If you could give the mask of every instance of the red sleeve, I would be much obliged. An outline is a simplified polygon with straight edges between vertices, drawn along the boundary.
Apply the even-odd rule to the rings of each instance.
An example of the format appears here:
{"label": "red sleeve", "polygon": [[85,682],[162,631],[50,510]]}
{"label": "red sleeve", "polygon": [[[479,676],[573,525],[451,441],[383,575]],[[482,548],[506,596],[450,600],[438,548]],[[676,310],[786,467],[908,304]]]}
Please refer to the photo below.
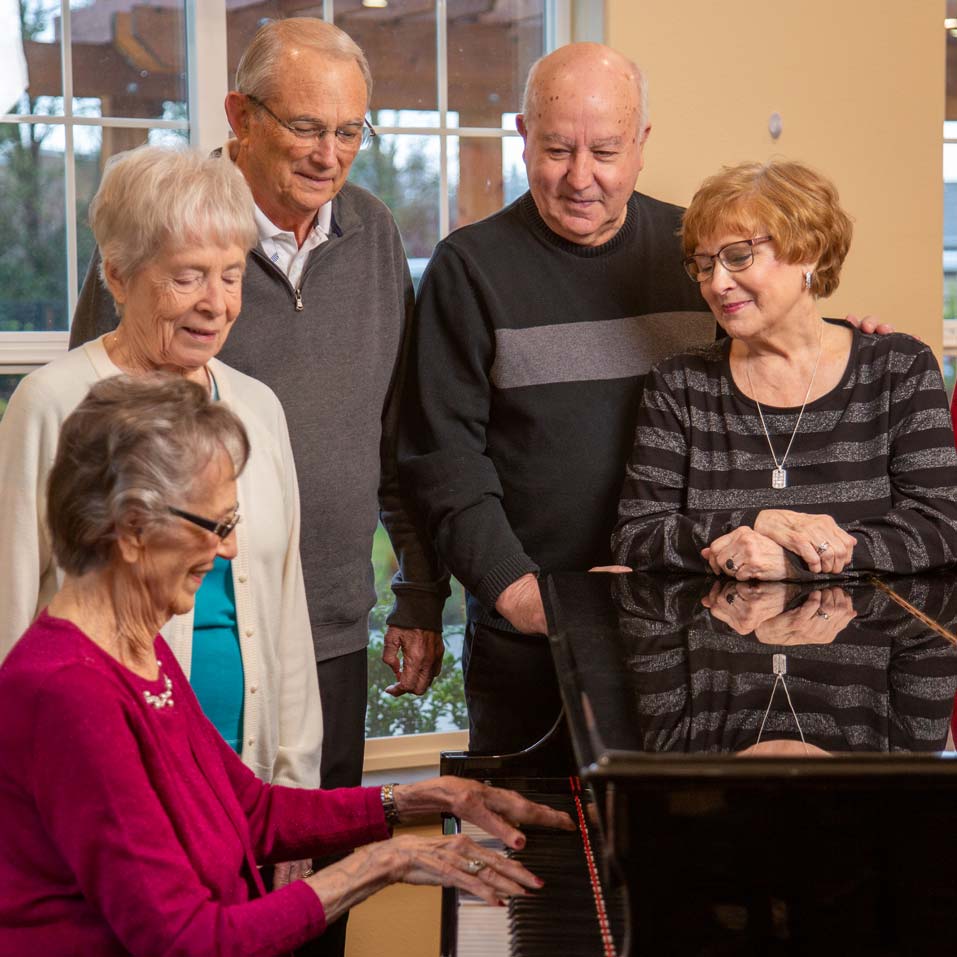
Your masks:
{"label": "red sleeve", "polygon": [[33,792],[45,828],[70,867],[85,898],[97,908],[122,944],[131,952],[162,957],[270,955],[286,953],[325,930],[325,918],[321,903],[309,887],[300,881],[262,898],[235,905],[218,904],[199,880],[164,808],[147,778],[134,725],[135,719],[122,707],[115,684],[83,667],[61,669],[48,681],[38,696],[31,753]]}
{"label": "red sleeve", "polygon": [[222,754],[227,774],[248,822],[256,860],[263,863],[328,856],[390,837],[381,801],[379,788],[369,787],[344,788],[326,791],[263,784],[217,733],[217,744]]}

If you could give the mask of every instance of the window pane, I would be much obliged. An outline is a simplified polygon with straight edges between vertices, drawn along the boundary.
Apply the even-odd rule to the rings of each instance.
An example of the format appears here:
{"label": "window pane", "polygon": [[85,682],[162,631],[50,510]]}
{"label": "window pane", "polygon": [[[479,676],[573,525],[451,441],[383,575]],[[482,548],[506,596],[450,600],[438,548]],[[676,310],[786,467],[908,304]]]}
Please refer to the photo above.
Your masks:
{"label": "window pane", "polygon": [[73,109],[78,115],[186,119],[187,104],[184,4],[117,3],[113,0],[71,0],[72,60],[74,94]]}
{"label": "window pane", "polygon": [[378,9],[358,6],[345,12],[335,5],[335,24],[351,36],[363,50],[368,60],[374,81],[372,106],[373,110],[412,111],[420,113],[416,120],[403,125],[431,126],[438,124],[438,106],[435,51],[436,47],[436,17],[434,0],[389,0],[388,5]]}
{"label": "window pane", "polygon": [[0,374],[0,419],[2,419],[4,413],[9,399],[19,382],[23,376],[19,374]]}
{"label": "window pane", "polygon": [[449,150],[450,225],[453,229],[476,221],[494,213],[521,195],[528,188],[522,156],[522,139],[516,135],[505,137],[449,137]]}
{"label": "window pane", "polygon": [[[351,181],[367,189],[388,205],[396,219],[408,255],[411,259],[430,256],[438,239],[439,179],[439,137],[395,134],[376,136],[368,148],[358,153],[350,175]],[[371,122],[376,123],[377,115],[373,113]]]}
{"label": "window pane", "polygon": [[100,127],[76,127],[74,132],[77,205],[77,255],[79,284],[83,282],[95,245],[88,221],[89,205],[100,183],[103,170],[108,159],[116,154],[148,142],[155,145],[188,143],[188,130],[152,129],[136,129],[104,126]]}
{"label": "window pane", "polygon": [[59,0],[20,0],[22,36],[29,81],[29,91],[23,95],[19,108],[10,112],[39,115],[63,115],[61,54],[59,39]]}
{"label": "window pane", "polygon": [[448,43],[449,109],[458,112],[460,127],[501,126],[503,113],[519,111],[526,76],[532,63],[544,53],[544,0],[507,0],[494,4],[478,4],[473,0],[448,0]]}
{"label": "window pane", "polygon": [[0,221],[7,225],[5,240],[0,249],[0,331],[51,331],[67,329],[65,201],[62,127],[25,124],[0,124]]}
{"label": "window pane", "polygon": [[464,594],[461,584],[452,579],[452,596],[446,602],[443,617],[443,635],[446,648],[442,671],[426,694],[420,697],[409,694],[396,698],[387,694],[384,689],[395,681],[394,674],[381,660],[386,618],[392,606],[391,578],[396,568],[395,558],[384,528],[380,524],[375,535],[373,556],[379,600],[370,617],[369,678],[367,705],[366,733],[368,737],[386,737],[403,734],[452,731],[467,727],[461,659],[465,625]]}

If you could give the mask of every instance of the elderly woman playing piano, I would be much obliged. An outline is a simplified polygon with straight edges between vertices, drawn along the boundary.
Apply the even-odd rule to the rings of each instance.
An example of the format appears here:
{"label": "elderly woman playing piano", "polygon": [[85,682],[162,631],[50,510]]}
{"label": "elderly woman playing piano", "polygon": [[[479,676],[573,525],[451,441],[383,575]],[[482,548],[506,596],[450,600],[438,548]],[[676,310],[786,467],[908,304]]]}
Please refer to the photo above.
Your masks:
{"label": "elderly woman playing piano", "polygon": [[957,460],[944,387],[931,349],[906,334],[867,335],[846,322],[822,319],[817,301],[835,291],[853,230],[832,182],[797,162],[773,162],[729,167],[704,182],[683,217],[685,267],[728,337],[700,351],[671,358],[652,369],[646,382],[612,544],[616,561],[638,569],[712,572],[740,579],[780,580],[866,572],[913,573],[957,562]]}
{"label": "elderly woman playing piano", "polygon": [[[573,828],[567,815],[471,780],[440,778],[408,785],[323,791],[264,783],[255,776],[204,715],[182,669],[159,631],[171,616],[187,613],[216,558],[236,555],[237,482],[251,454],[247,432],[238,416],[204,387],[181,376],[110,377],[97,383],[64,423],[47,487],[49,533],[63,582],[0,668],[0,954],[211,957],[215,955],[278,955],[298,947],[354,905],[391,882],[455,885],[492,902],[542,885],[524,866],[461,836],[390,836],[391,824],[448,811],[469,819],[516,848],[524,847],[523,823]],[[345,859],[267,895],[257,865],[354,850]]]}

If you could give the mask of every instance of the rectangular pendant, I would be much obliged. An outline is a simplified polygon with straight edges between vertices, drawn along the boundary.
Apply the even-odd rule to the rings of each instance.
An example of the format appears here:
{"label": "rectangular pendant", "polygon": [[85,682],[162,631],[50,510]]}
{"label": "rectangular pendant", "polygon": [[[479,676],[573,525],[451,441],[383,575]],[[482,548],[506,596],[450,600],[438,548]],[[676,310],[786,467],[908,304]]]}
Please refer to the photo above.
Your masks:
{"label": "rectangular pendant", "polygon": [[776,489],[782,489],[786,487],[787,483],[787,474],[785,469],[781,468],[775,468],[772,473],[772,487]]}

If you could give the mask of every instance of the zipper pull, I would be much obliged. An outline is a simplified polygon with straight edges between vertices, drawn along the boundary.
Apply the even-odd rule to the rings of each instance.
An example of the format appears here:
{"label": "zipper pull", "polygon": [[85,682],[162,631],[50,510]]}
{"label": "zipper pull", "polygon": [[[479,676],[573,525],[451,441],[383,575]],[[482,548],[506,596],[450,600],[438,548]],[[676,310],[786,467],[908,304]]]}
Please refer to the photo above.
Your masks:
{"label": "zipper pull", "polygon": [[295,288],[295,310],[299,312],[303,311],[303,305],[300,288]]}

